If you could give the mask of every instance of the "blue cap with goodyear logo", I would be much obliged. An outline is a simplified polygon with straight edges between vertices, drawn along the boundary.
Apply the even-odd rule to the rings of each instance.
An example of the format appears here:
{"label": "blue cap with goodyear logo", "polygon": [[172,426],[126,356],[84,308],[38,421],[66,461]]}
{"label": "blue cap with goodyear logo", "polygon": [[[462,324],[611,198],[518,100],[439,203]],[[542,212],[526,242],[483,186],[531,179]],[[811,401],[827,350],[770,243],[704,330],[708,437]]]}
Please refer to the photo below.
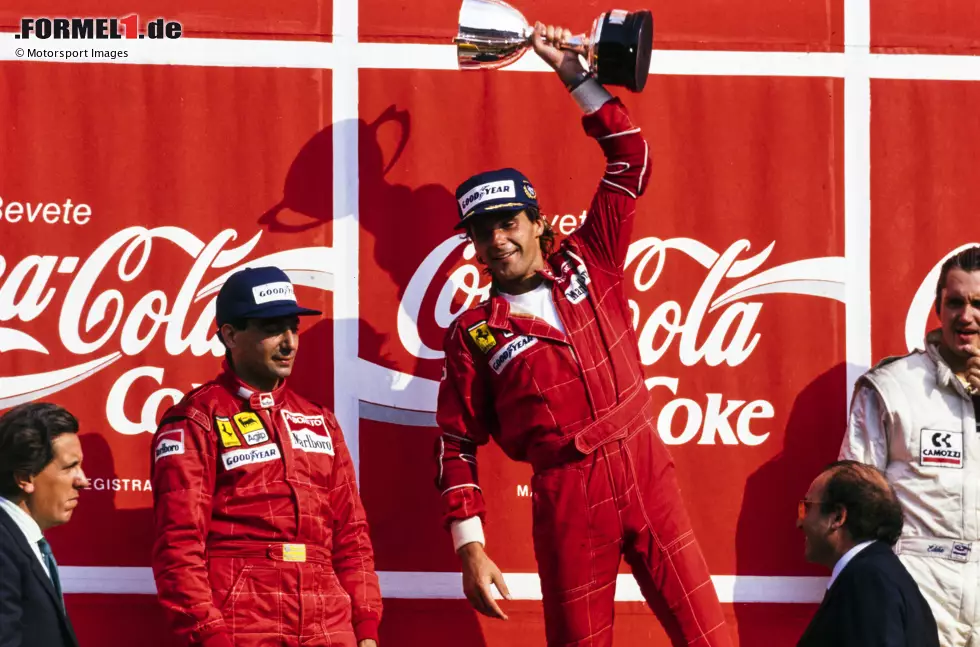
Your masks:
{"label": "blue cap with goodyear logo", "polygon": [[254,318],[259,319],[298,315],[320,315],[320,311],[301,307],[297,304],[292,283],[284,271],[276,267],[246,268],[231,275],[222,286],[216,300],[216,319],[219,326],[230,321]]}
{"label": "blue cap with goodyear logo", "polygon": [[517,211],[530,207],[538,207],[536,192],[529,180],[520,172],[512,167],[480,173],[471,177],[460,185],[455,193],[460,221],[454,229],[460,229],[466,226],[468,219],[481,214],[498,212]]}

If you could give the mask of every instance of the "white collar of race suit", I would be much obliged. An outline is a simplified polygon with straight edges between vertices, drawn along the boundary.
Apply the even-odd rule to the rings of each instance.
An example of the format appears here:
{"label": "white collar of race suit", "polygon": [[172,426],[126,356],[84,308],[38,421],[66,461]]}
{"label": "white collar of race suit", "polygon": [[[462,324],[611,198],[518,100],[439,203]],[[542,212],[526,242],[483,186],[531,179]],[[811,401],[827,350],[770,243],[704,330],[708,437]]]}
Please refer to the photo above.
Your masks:
{"label": "white collar of race suit", "polygon": [[967,389],[965,384],[959,379],[940,353],[940,345],[942,342],[942,332],[940,328],[927,332],[924,343],[925,351],[926,355],[936,364],[937,382],[940,386],[957,390],[957,383],[964,396],[971,395]]}
{"label": "white collar of race suit", "polygon": [[258,392],[250,389],[245,386],[240,384],[238,388],[238,395],[244,399],[249,400],[250,405],[253,410],[273,408],[276,404],[275,392]]}

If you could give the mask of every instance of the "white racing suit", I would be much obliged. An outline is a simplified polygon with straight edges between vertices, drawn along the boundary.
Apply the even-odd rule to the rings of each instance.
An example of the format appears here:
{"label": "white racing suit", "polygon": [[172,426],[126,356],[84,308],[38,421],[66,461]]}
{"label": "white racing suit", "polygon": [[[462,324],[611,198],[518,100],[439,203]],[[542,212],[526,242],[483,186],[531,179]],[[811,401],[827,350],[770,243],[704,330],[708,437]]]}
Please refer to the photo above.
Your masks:
{"label": "white racing suit", "polygon": [[906,512],[904,530],[895,550],[930,604],[939,628],[941,644],[945,647],[980,647],[980,448],[980,442],[973,400],[938,352],[939,330],[927,334],[925,351],[917,351],[903,357],[885,359],[857,381],[846,433],[839,458],[859,461],[883,469]]}

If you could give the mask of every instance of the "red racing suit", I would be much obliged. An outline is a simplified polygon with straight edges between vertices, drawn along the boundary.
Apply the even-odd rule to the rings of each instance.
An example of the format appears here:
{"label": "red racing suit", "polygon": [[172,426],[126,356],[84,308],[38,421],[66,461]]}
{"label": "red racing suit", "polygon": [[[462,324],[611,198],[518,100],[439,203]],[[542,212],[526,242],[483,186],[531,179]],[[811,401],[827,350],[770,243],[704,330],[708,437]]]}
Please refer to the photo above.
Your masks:
{"label": "red racing suit", "polygon": [[564,332],[535,317],[512,312],[507,301],[498,295],[459,315],[445,338],[446,368],[438,398],[437,421],[443,433],[437,447],[439,488],[443,493],[445,525],[486,514],[477,474],[476,448],[493,438],[510,458],[533,465],[533,529],[549,645],[611,645],[615,582],[620,560],[625,556],[651,608],[664,600],[671,611],[662,617],[681,644],[718,647],[732,644],[717,596],[685,511],[670,456],[656,433],[653,407],[644,382],[630,307],[623,291],[624,266],[638,198],[650,175],[648,145],[619,100],[612,98],[582,120],[586,133],[597,140],[606,157],[606,168],[583,226],[561,244],[540,272],[550,289]]}
{"label": "red racing suit", "polygon": [[299,396],[283,384],[271,393],[257,393],[240,381],[226,364],[222,375],[192,391],[165,413],[152,443],[152,482],[156,536],[151,560],[158,593],[176,631],[191,645],[205,647],[300,646],[351,647],[364,638],[376,639],[382,606],[366,518],[357,490],[351,459],[336,419],[329,411]]}

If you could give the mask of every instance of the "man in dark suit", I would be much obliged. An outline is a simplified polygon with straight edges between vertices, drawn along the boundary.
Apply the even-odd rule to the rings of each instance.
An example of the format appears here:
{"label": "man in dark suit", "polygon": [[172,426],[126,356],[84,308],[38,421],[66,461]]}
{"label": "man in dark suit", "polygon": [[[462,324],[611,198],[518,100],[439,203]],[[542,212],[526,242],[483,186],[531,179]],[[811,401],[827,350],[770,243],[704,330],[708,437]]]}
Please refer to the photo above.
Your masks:
{"label": "man in dark suit", "polygon": [[65,610],[57,564],[43,533],[50,528],[68,522],[78,502],[79,490],[89,486],[81,467],[82,451],[77,435],[78,423],[72,414],[57,405],[45,403],[31,403],[16,407],[0,417],[0,647],[79,647],[72,627]]}
{"label": "man in dark suit", "polygon": [[799,642],[797,647],[939,647],[937,624],[929,607],[914,581],[892,549],[901,533],[903,522],[902,508],[893,490],[881,472],[874,468],[854,461],[840,461],[831,465],[813,481],[804,499],[799,504],[797,525],[805,534],[805,556],[808,561],[826,566],[832,573],[824,599]]}

